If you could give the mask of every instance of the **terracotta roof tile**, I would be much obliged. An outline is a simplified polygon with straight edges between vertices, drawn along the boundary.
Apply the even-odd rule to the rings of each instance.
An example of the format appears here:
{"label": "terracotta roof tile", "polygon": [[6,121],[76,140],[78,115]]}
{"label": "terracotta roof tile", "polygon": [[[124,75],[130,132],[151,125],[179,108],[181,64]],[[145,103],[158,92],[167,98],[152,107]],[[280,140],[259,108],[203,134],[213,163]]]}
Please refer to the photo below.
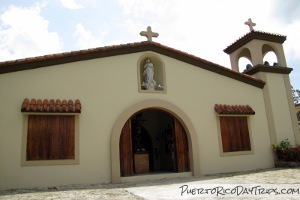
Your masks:
{"label": "terracotta roof tile", "polygon": [[16,60],[12,61],[0,62],[0,74],[32,69],[57,65],[67,63],[98,58],[121,55],[140,52],[147,51],[152,51],[193,65],[227,77],[232,78],[257,87],[264,88],[265,82],[252,76],[240,73],[225,67],[185,52],[154,42],[144,41],[145,42],[140,42],[124,44],[94,48],[83,50],[48,55],[31,58]]}
{"label": "terracotta roof tile", "polygon": [[52,100],[44,99],[45,100],[37,99],[39,100],[33,99],[29,100],[28,98],[25,98],[22,105],[21,110],[21,112],[32,112],[51,113],[81,113],[81,102],[78,100],[75,101],[71,100],[65,100],[55,99],[57,100],[51,99]]}
{"label": "terracotta roof tile", "polygon": [[214,110],[220,115],[227,115],[225,114],[232,115],[254,115],[255,113],[255,111],[248,105],[233,105],[219,104],[215,104]]}
{"label": "terracotta roof tile", "polygon": [[254,39],[264,40],[274,42],[283,44],[282,43],[286,40],[286,36],[278,34],[271,33],[255,30],[249,32],[248,33],[241,37],[225,49],[224,50],[225,53],[230,54],[245,44]]}

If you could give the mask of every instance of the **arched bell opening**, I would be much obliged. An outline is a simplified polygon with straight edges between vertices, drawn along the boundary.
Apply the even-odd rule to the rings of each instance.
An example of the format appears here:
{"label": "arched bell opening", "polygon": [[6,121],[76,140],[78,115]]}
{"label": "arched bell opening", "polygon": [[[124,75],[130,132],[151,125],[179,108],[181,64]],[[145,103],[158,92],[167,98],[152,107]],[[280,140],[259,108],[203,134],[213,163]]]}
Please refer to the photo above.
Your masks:
{"label": "arched bell opening", "polygon": [[239,68],[240,72],[243,72],[248,70],[252,68],[253,67],[252,63],[248,58],[244,57],[240,57],[238,63]]}
{"label": "arched bell opening", "polygon": [[238,66],[239,72],[244,72],[246,70],[250,69],[252,66],[253,68],[251,53],[249,49],[248,48],[244,48],[239,54],[237,62],[238,62]]}
{"label": "arched bell opening", "polygon": [[278,66],[278,55],[277,57],[275,49],[270,46],[271,45],[264,44],[262,47],[263,63],[264,65],[269,66],[276,66],[274,67]]}

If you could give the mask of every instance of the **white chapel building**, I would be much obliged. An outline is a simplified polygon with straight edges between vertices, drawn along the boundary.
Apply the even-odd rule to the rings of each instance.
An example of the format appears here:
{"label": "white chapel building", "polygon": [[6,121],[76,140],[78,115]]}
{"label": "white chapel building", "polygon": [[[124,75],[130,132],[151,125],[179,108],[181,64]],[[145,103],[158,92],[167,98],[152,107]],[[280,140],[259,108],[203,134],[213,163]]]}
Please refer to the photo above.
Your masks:
{"label": "white chapel building", "polygon": [[[286,36],[253,30],[244,35],[225,49],[231,60],[231,69],[167,46],[152,41],[152,37],[159,36],[148,27],[147,32],[140,32],[147,37],[149,41],[89,49],[10,61],[0,62],[0,190],[16,188],[54,186],[73,184],[116,183],[162,178],[198,176],[210,174],[260,169],[274,167],[275,158],[271,146],[287,138],[293,144],[300,144],[300,139],[297,120],[291,90],[289,75],[292,69],[287,66],[283,46]],[[275,66],[263,64],[263,57],[270,51],[274,52],[278,61]],[[240,57],[247,57],[252,63],[244,72],[240,71],[238,63]]]}

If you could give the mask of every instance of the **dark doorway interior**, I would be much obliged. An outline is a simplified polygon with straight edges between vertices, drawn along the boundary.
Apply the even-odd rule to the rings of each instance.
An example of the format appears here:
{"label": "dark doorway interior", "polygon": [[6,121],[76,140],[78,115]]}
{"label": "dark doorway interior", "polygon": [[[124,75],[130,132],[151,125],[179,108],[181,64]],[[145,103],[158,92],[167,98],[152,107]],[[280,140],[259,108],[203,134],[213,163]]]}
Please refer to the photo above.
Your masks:
{"label": "dark doorway interior", "polygon": [[190,170],[189,163],[189,155],[187,137],[184,129],[177,119],[168,113],[161,110],[152,109],[150,110],[144,110],[137,113],[130,118],[123,128],[120,140],[120,153],[121,175],[124,176],[130,176],[135,174],[148,173],[171,172],[182,172]]}
{"label": "dark doorway interior", "polygon": [[156,110],[147,110],[138,113],[132,117],[131,124],[132,122],[132,135],[133,153],[149,152],[149,167],[151,172],[170,172],[175,171],[172,158],[172,144],[174,147],[174,139],[172,131],[173,117],[167,113],[162,111]]}

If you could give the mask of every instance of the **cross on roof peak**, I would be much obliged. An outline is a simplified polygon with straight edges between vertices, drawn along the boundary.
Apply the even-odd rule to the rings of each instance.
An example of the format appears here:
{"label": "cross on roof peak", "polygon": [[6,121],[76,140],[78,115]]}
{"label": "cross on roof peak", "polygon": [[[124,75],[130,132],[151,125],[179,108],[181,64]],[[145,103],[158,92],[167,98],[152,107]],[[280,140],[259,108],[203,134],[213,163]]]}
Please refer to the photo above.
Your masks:
{"label": "cross on roof peak", "polygon": [[251,18],[249,18],[248,21],[247,20],[244,24],[249,26],[250,31],[253,31],[254,30],[253,27],[256,26],[256,23],[252,22]]}
{"label": "cross on roof peak", "polygon": [[157,37],[160,35],[158,33],[152,32],[151,27],[152,26],[148,26],[147,29],[147,31],[142,31],[141,30],[140,35],[143,36],[147,37],[148,41],[152,41],[152,37]]}

